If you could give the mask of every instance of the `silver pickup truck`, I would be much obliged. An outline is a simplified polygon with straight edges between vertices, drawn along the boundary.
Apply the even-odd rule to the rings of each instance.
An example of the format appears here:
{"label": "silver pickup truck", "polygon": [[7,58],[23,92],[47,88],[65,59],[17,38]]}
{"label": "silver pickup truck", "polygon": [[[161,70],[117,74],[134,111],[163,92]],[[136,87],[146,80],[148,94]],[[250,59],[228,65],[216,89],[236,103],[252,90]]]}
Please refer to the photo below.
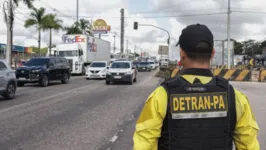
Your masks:
{"label": "silver pickup truck", "polygon": [[6,61],[2,59],[0,59],[0,95],[2,95],[5,99],[10,100],[8,99],[13,99],[15,96],[15,94],[17,86],[15,71],[11,69],[9,65],[7,65]]}

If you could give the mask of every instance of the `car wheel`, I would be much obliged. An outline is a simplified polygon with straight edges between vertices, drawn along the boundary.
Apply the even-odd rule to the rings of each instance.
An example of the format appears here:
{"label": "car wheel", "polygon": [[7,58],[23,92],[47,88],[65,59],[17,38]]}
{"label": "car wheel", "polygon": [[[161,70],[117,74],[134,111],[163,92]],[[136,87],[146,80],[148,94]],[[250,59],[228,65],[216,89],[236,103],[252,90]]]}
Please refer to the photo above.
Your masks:
{"label": "car wheel", "polygon": [[86,80],[90,80],[90,78],[86,78]]}
{"label": "car wheel", "polygon": [[[129,82],[130,86],[131,85],[133,84],[133,80],[135,79],[131,79]],[[133,77],[133,76],[132,75],[132,77]]]}
{"label": "car wheel", "polygon": [[24,85],[24,83],[18,82],[17,85],[19,87],[23,87]]}
{"label": "car wheel", "polygon": [[49,82],[48,76],[47,75],[43,75],[41,79],[39,85],[40,83],[40,86],[44,87],[48,86]]}
{"label": "car wheel", "polygon": [[106,80],[106,85],[109,85],[110,83],[111,82]]}
{"label": "car wheel", "polygon": [[15,83],[11,82],[7,85],[7,88],[5,94],[2,96],[6,99],[9,100],[14,98],[15,96],[16,88]]}
{"label": "car wheel", "polygon": [[64,73],[63,77],[62,81],[61,79],[62,84],[67,84],[69,81],[69,77],[68,73]]}
{"label": "car wheel", "polygon": [[82,75],[85,75],[86,74],[86,70],[84,66],[82,69]]}

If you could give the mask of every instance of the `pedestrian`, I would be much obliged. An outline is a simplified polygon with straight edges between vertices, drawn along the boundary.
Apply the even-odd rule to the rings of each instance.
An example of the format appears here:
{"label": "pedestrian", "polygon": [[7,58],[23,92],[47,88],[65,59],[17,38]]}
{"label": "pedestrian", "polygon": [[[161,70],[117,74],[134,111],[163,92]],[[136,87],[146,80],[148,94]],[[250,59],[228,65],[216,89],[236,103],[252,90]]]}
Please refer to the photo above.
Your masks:
{"label": "pedestrian", "polygon": [[210,69],[210,61],[213,57],[215,52],[214,47],[213,35],[207,26],[199,24],[190,25],[183,29],[179,38],[180,52],[180,57],[184,71],[178,76],[170,80],[163,83],[150,94],[138,119],[133,139],[134,141],[134,150],[225,150],[233,150],[233,141],[237,150],[259,150],[260,148],[257,138],[257,133],[259,129],[246,96],[239,91],[232,87],[228,81],[220,77],[214,77]]}

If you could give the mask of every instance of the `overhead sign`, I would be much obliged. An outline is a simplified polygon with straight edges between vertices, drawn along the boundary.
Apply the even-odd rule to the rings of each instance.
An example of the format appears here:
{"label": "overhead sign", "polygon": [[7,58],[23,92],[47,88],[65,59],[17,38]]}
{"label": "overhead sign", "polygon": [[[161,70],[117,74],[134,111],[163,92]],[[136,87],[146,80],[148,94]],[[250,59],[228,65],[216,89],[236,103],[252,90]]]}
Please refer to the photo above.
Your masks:
{"label": "overhead sign", "polygon": [[159,47],[158,54],[161,55],[168,55],[168,46],[159,45]]}
{"label": "overhead sign", "polygon": [[94,21],[93,26],[93,33],[95,34],[99,34],[99,33],[103,34],[107,34],[111,29],[111,26],[106,24],[105,20],[101,19],[96,19],[98,20]]}

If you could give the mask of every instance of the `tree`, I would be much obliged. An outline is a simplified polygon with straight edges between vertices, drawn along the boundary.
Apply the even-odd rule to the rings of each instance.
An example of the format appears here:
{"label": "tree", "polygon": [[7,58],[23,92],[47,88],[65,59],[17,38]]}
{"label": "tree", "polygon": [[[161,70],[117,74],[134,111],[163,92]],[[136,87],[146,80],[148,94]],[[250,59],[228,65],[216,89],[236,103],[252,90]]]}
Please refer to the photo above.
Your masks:
{"label": "tree", "polygon": [[26,20],[24,25],[26,29],[27,28],[32,26],[36,26],[38,33],[38,44],[39,52],[41,55],[41,29],[43,29],[44,18],[45,14],[45,8],[41,7],[42,8],[38,9],[34,7],[33,6],[32,11],[30,14],[30,18]]}
{"label": "tree", "polygon": [[50,35],[49,40],[49,54],[51,54],[52,44],[52,31],[53,29],[57,31],[62,28],[62,25],[63,21],[59,19],[56,18],[56,15],[52,14],[47,14],[49,15],[45,15],[43,19],[43,29],[45,30],[49,30]]}
{"label": "tree", "polygon": [[84,19],[80,19],[79,22],[76,22],[72,25],[68,27],[65,27],[64,29],[66,32],[66,34],[90,34],[88,35],[94,36],[92,30],[92,25],[89,21]]}
{"label": "tree", "polygon": [[80,19],[79,22],[79,26],[83,33],[83,34],[88,33],[88,34],[93,36],[92,31],[92,25],[89,21],[84,19]]}
{"label": "tree", "polygon": [[[45,48],[41,48],[41,54],[46,54],[48,50],[48,48],[46,46]],[[40,52],[38,47],[35,47],[33,46],[31,47],[33,52],[38,53]]]}
{"label": "tree", "polygon": [[243,54],[243,44],[240,42],[234,41],[234,52],[236,55],[240,55]]}
{"label": "tree", "polygon": [[254,40],[246,40],[248,41],[244,41],[242,42],[243,46],[244,54],[248,55],[249,56],[253,56],[257,54],[261,54],[262,53],[262,49],[260,48],[261,44],[261,43]]}
{"label": "tree", "polygon": [[64,29],[66,32],[66,34],[82,34],[82,30],[80,29],[79,24],[80,23],[76,22],[74,24],[68,27],[64,27]]}
{"label": "tree", "polygon": [[139,57],[140,55],[139,54],[135,52],[135,54],[134,52],[135,57]]}

